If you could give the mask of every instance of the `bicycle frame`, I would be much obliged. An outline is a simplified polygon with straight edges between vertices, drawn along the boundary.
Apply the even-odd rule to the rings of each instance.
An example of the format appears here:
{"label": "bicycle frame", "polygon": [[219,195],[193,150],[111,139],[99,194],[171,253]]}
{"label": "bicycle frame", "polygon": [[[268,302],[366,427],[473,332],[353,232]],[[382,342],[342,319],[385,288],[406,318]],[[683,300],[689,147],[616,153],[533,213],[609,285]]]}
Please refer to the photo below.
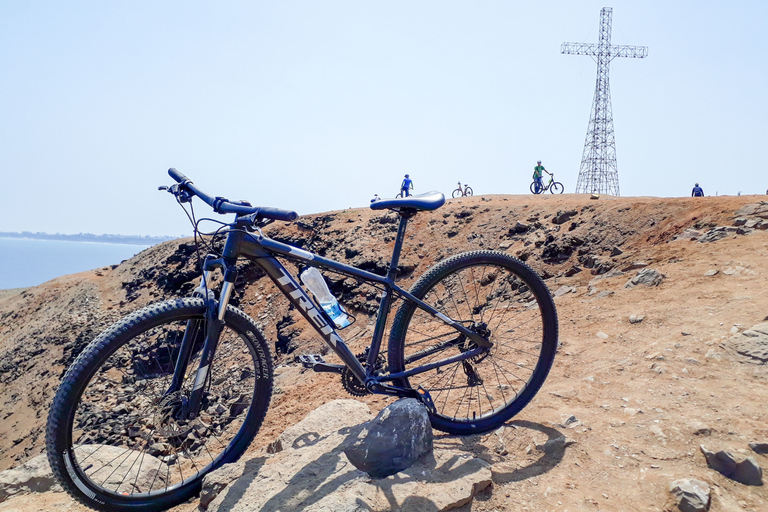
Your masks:
{"label": "bicycle frame", "polygon": [[[303,316],[350,370],[370,391],[382,394],[420,398],[417,390],[402,388],[386,383],[480,355],[491,347],[492,343],[455,320],[451,319],[395,284],[395,277],[408,220],[416,211],[400,213],[401,218],[387,275],[382,276],[344,264],[266,237],[260,230],[254,233],[238,228],[237,218],[233,229],[228,233],[221,258],[204,268],[207,272],[213,267],[223,267],[224,280],[218,304],[214,309],[215,300],[211,297],[205,298],[208,305],[206,337],[202,350],[200,363],[188,407],[182,414],[186,417],[194,417],[198,409],[209,366],[214,354],[226,308],[236,277],[236,262],[239,257],[245,257],[264,270],[278,288]],[[321,268],[327,269],[384,287],[365,368],[358,360],[336,330],[332,321],[322,309],[318,308],[296,280],[276,258],[283,257]],[[454,356],[403,372],[380,376],[374,374],[392,301],[394,294],[414,303],[418,307],[455,329],[458,337],[466,336],[478,347]],[[179,385],[183,379],[193,341],[185,337],[180,351],[172,382]],[[426,351],[411,361],[430,355]],[[168,393],[179,390],[172,385]]]}

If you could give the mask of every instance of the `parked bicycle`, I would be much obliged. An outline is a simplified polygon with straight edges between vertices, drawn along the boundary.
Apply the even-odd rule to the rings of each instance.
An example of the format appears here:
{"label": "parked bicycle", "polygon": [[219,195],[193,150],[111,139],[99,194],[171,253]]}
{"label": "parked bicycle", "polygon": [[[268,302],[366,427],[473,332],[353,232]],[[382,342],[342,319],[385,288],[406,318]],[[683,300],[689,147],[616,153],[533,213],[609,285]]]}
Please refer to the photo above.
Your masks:
{"label": "parked bicycle", "polygon": [[461,182],[458,182],[458,188],[454,190],[452,194],[452,198],[461,197],[459,196],[466,197],[470,197],[473,195],[473,191],[471,187],[467,184],[465,184],[463,190]]}
{"label": "parked bicycle", "polygon": [[[204,474],[239,458],[257,433],[268,409],[273,388],[273,363],[270,346],[255,321],[229,303],[238,272],[237,260],[244,257],[261,269],[326,342],[344,364],[330,364],[319,356],[304,357],[304,364],[316,371],[339,374],[343,388],[356,397],[372,393],[417,399],[425,406],[434,428],[454,434],[475,434],[495,429],[526,406],[541,387],[553,362],[558,342],[558,322],[555,306],[546,285],[530,267],[508,254],[492,251],[472,251],[448,257],[431,268],[406,291],[394,282],[408,221],[421,211],[437,210],[446,198],[437,191],[401,199],[381,199],[370,204],[371,210],[393,210],[400,218],[388,272],[384,277],[269,238],[261,229],[275,220],[292,221],[299,217],[295,212],[207,195],[179,171],[168,170],[176,184],[166,188],[184,208],[196,196],[220,214],[235,214],[235,219],[218,230],[225,239],[220,254],[210,254],[203,260],[201,281],[193,296],[147,306],[120,320],[90,343],[66,372],[54,398],[46,429],[46,447],[51,468],[66,491],[84,504],[104,511],[160,511],[185,501],[199,491]],[[353,354],[327,313],[317,305],[280,260],[345,275],[382,290],[370,346],[362,354]],[[386,362],[381,351],[390,308],[396,298],[401,301],[389,333]],[[223,272],[223,283],[217,295],[211,288],[213,271]],[[190,216],[197,236],[198,226],[193,209]]]}
{"label": "parked bicycle", "polygon": [[538,194],[546,192],[548,189],[552,194],[557,193],[563,194],[564,189],[563,185],[559,182],[554,181],[554,177],[553,172],[550,176],[549,182],[545,185],[539,187],[534,179],[530,186],[530,191],[534,194]]}

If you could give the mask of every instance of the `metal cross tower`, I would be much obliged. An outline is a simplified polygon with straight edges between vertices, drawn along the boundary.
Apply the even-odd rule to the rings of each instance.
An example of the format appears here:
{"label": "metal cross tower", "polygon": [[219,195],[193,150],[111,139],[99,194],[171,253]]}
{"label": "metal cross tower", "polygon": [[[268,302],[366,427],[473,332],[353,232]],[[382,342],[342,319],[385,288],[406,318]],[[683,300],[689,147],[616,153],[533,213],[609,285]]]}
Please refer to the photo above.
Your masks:
{"label": "metal cross tower", "polygon": [[613,120],[609,86],[609,64],[616,57],[645,58],[648,52],[648,47],[620,45],[611,47],[611,28],[612,8],[604,7],[601,12],[599,44],[575,43],[562,43],[561,54],[588,55],[597,61],[597,76],[595,92],[577,184],[576,193],[604,193],[619,196],[619,189]]}

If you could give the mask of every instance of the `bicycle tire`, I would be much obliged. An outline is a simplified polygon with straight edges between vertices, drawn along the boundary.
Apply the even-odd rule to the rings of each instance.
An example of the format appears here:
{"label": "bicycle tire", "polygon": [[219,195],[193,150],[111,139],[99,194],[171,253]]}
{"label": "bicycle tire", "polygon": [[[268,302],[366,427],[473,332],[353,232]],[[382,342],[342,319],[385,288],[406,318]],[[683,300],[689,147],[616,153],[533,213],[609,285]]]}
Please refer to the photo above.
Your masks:
{"label": "bicycle tire", "polygon": [[550,193],[554,194],[557,193],[562,194],[564,190],[564,189],[563,185],[559,182],[553,182],[551,186],[550,187]]}
{"label": "bicycle tire", "polygon": [[[218,347],[204,382],[203,406],[197,419],[190,421],[177,420],[173,415],[182,399],[193,387],[203,339],[205,304],[201,298],[184,298],[148,306],[124,318],[98,336],[78,357],[66,373],[53,400],[46,429],[46,446],[49,462],[55,476],[70,495],[87,506],[104,511],[153,511],[164,510],[185,501],[199,492],[204,475],[226,463],[237,461],[258,431],[268,408],[272,390],[272,361],[268,344],[252,319],[232,306],[228,306]],[[191,329],[196,343],[180,394],[166,395],[183,329]]]}
{"label": "bicycle tire", "polygon": [[461,189],[455,189],[452,193],[452,198],[456,198],[462,196],[463,194]]}
{"label": "bicycle tire", "polygon": [[[489,353],[461,362],[457,362],[394,381],[397,386],[416,388],[422,387],[429,392],[435,407],[429,414],[433,428],[453,434],[477,434],[497,428],[524,408],[541,388],[553,363],[558,343],[558,326],[556,308],[546,285],[530,267],[510,255],[493,251],[473,251],[448,258],[430,269],[412,286],[410,293],[455,320],[476,331],[487,329],[489,340],[494,344]],[[418,308],[414,302],[406,301],[400,307],[395,318],[389,341],[388,353],[390,372],[397,373],[454,356],[476,347],[449,325]]]}
{"label": "bicycle tire", "polygon": [[533,182],[530,186],[530,190],[533,194],[537,195],[543,192],[544,191],[543,187],[542,187],[537,190],[536,183],[537,182]]}
{"label": "bicycle tire", "polygon": [[473,191],[471,187],[466,187],[464,195],[470,197],[473,195]]}
{"label": "bicycle tire", "polygon": [[394,197],[397,198],[402,198],[403,196],[402,192],[400,193],[399,193]]}

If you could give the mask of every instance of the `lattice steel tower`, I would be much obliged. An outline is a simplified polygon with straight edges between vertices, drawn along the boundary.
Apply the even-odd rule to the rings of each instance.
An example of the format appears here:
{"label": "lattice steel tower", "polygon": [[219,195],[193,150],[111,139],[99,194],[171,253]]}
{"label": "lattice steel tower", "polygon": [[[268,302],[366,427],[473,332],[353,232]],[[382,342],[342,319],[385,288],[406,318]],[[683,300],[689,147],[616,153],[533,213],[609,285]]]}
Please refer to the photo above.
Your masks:
{"label": "lattice steel tower", "polygon": [[645,58],[648,52],[647,47],[621,45],[611,46],[611,28],[612,8],[604,7],[601,12],[599,44],[575,43],[562,43],[561,54],[590,55],[597,63],[597,76],[595,92],[577,184],[576,193],[604,193],[619,196],[619,189],[613,121],[609,84],[609,67],[611,60],[617,57]]}

